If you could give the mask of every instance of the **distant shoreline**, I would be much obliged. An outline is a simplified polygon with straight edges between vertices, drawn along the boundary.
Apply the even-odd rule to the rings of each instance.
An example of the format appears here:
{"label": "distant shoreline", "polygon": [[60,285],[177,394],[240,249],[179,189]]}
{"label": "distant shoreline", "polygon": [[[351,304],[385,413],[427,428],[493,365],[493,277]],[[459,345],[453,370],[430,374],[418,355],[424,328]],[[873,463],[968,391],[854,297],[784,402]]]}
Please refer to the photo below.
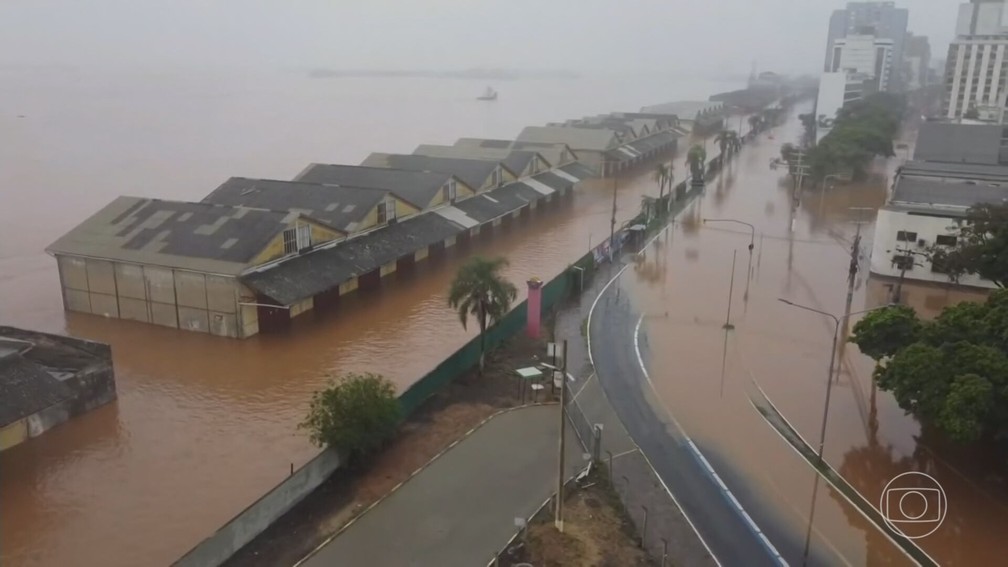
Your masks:
{"label": "distant shoreline", "polygon": [[341,70],[321,68],[310,70],[308,74],[310,78],[441,78],[491,80],[502,81],[535,78],[570,79],[580,78],[579,74],[568,71],[519,71],[484,69],[473,69],[457,71],[440,71],[420,70],[416,71],[364,69],[350,70]]}

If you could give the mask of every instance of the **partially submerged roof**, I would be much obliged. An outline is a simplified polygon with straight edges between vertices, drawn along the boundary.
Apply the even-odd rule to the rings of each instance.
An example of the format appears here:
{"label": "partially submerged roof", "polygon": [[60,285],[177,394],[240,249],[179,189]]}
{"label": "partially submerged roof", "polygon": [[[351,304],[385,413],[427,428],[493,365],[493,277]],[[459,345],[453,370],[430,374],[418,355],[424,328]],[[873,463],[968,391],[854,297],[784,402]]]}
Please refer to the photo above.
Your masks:
{"label": "partially submerged roof", "polygon": [[289,305],[332,289],[351,278],[366,274],[426,246],[442,241],[461,232],[463,227],[436,214],[428,213],[416,215],[406,220],[329,247],[298,256],[263,270],[249,273],[241,278],[243,283],[252,289],[284,305]]}
{"label": "partially submerged roof", "polygon": [[1006,127],[1001,125],[985,125],[925,122],[920,125],[914,152],[914,160],[954,163],[997,165],[1003,161],[1008,162],[1001,157],[1002,141],[1005,136]]}
{"label": "partially submerged roof", "polygon": [[[437,171],[452,174],[476,191],[483,186],[501,162],[475,159],[436,157],[421,155],[372,153],[366,161],[368,165],[415,171]],[[514,175],[514,171],[507,168]]]}
{"label": "partially submerged roof", "polygon": [[427,207],[437,193],[452,177],[451,172],[432,170],[420,170],[408,168],[396,168],[333,164],[311,164],[293,180],[303,182],[364,188],[384,189],[422,209]]}
{"label": "partially submerged roof", "polygon": [[605,128],[588,128],[549,126],[531,126],[524,128],[517,138],[517,142],[562,143],[566,144],[575,150],[602,151],[613,148],[619,144],[616,131]]}
{"label": "partially submerged roof", "polygon": [[0,428],[10,424],[72,397],[74,392],[65,384],[50,374],[41,366],[25,358],[18,353],[0,358]]}
{"label": "partially submerged roof", "polygon": [[723,103],[708,101],[678,101],[642,107],[641,113],[654,113],[670,115],[675,115],[683,120],[694,120],[698,114],[706,114],[719,110],[723,107]]}
{"label": "partially submerged roof", "polygon": [[428,144],[421,144],[414,150],[413,154],[434,157],[449,157],[500,162],[511,171],[519,174],[526,169],[529,164],[537,155],[543,163],[542,167],[552,167],[548,159],[538,152],[529,150],[514,150],[506,148],[487,148],[475,146],[452,146]]}
{"label": "partially submerged roof", "polygon": [[383,189],[344,187],[302,182],[232,177],[203,199],[204,203],[249,207],[262,209],[299,211],[330,226],[345,232],[353,232],[359,223],[389,192]]}
{"label": "partially submerged roof", "polygon": [[237,275],[263,250],[274,237],[302,215],[295,212],[284,212],[202,203],[196,203],[123,196],[117,198],[49,246],[46,251],[53,253],[180,268],[203,272]]}

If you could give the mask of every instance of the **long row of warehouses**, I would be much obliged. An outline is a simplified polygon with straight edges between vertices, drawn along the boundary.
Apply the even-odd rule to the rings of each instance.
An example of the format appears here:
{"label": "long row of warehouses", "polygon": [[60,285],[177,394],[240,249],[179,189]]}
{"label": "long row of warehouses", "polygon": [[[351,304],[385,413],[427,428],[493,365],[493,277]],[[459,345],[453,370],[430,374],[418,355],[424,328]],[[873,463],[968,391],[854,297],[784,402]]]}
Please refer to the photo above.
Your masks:
{"label": "long row of warehouses", "polygon": [[720,105],[708,103],[676,103],[667,108],[688,109],[690,114],[645,109],[637,113],[617,113],[525,129],[515,140],[461,139],[451,146],[421,145],[411,155],[374,153],[358,165],[311,164],[292,180],[230,178],[198,203],[123,196],[116,199],[52,244],[47,251],[57,259],[64,309],[237,338],[285,327],[290,319],[313,308],[322,307],[355,290],[379,285],[381,278],[479,233],[571,192],[579,180],[620,170],[648,158],[673,151],[694,120],[708,120]]}

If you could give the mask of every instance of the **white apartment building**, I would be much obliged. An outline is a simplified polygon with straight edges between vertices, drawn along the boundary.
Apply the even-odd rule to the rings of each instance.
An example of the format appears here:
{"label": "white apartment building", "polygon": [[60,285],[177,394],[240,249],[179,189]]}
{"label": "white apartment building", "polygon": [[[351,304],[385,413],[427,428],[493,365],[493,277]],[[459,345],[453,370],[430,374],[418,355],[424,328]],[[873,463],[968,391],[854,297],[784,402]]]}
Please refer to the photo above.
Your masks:
{"label": "white apartment building", "polygon": [[861,74],[871,77],[876,81],[879,91],[884,91],[888,89],[893,67],[893,40],[872,35],[850,35],[833,41],[828,68],[830,72],[846,71],[850,73]]}
{"label": "white apartment building", "polygon": [[897,8],[894,1],[874,1],[870,2],[848,2],[845,8],[834,11],[830,19],[827,39],[825,71],[837,71],[832,65],[835,42],[843,38],[859,35],[871,35],[892,40],[891,46],[893,67],[885,84],[891,89],[899,89],[901,84],[898,75],[900,68],[900,63],[903,59],[908,35],[907,28],[909,12],[906,8]]}
{"label": "white apartment building", "polygon": [[950,44],[945,73],[946,93],[946,114],[948,118],[975,118],[986,121],[1003,123],[1006,100],[1008,93],[1008,6],[1002,1],[979,1],[960,5],[956,29],[956,39]]}
{"label": "white apartment building", "polygon": [[849,103],[860,100],[870,93],[873,80],[866,75],[843,71],[821,73],[817,99],[815,108],[816,120],[816,132],[815,143],[818,144],[832,129],[839,110]]}

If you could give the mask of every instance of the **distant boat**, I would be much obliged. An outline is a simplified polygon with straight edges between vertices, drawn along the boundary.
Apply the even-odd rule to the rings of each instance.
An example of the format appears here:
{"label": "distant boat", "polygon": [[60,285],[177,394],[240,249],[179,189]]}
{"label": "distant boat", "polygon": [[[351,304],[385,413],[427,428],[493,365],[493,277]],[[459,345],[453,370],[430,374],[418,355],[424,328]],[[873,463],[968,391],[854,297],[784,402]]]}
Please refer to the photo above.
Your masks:
{"label": "distant boat", "polygon": [[477,100],[486,101],[492,101],[497,99],[498,94],[493,88],[488,86],[484,94],[478,97]]}

